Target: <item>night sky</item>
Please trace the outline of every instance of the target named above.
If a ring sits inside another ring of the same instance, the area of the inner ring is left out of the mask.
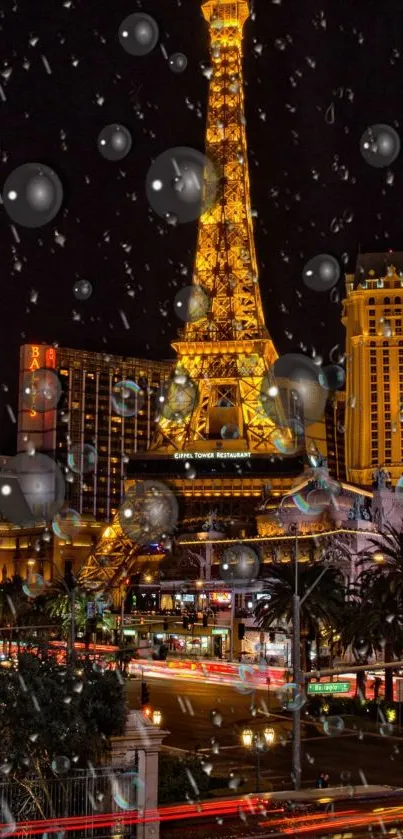
[[[13,168],[34,161],[50,165],[63,182],[64,198],[61,212],[48,226],[36,230],[19,227],[17,243],[4,207],[0,207],[1,414],[0,453],[14,453],[16,429],[6,405],[17,411],[18,348],[21,343],[33,341],[157,359],[171,356],[170,342],[180,324],[172,309],[176,291],[191,281],[198,223],[171,226],[152,212],[145,195],[145,179],[152,160],[170,147],[189,146],[203,152],[208,85],[200,65],[209,61],[208,28],[200,12],[200,0],[116,0],[112,3],[92,0],[7,0],[1,19],[0,129],[1,187]],[[369,125],[386,122],[400,132],[403,77],[403,8],[400,0],[254,0],[254,19],[245,24],[244,68],[249,159],[260,281],[267,324],[279,353],[317,350],[327,362],[329,350],[337,343],[344,348],[344,330],[340,323],[341,306],[333,296],[307,291],[301,279],[303,264],[315,254],[331,253],[353,271],[358,251],[403,250],[402,208],[403,152],[389,170],[370,167],[360,155],[360,136]],[[141,58],[128,55],[118,43],[117,28],[128,14],[143,10],[156,19],[161,40],[152,53]],[[97,149],[97,137],[103,126],[117,122],[129,128],[133,142],[130,154],[120,162],[105,161]],[[179,51],[187,55],[188,67],[182,74],[172,73],[160,45],[169,54]],[[92,282],[93,296],[82,304],[73,297],[73,286],[78,277]]]

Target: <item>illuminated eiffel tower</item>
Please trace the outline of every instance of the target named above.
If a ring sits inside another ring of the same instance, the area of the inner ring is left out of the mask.
[[[200,318],[188,321],[173,345],[177,359],[170,384],[161,399],[162,403],[154,439],[146,459],[132,459],[133,471],[166,480],[179,499],[193,498],[186,519],[197,520],[197,505],[206,507],[198,512],[201,520],[208,507],[233,500],[230,516],[243,517],[238,508],[248,498],[255,505],[269,479],[280,493],[290,487],[290,478],[301,471],[301,460],[287,471],[278,453],[292,454],[300,450],[283,417],[293,415],[292,393],[286,387],[280,394],[272,382],[270,369],[278,356],[265,324],[258,280],[249,184],[242,70],[242,29],[249,15],[249,0],[207,0],[202,5],[203,14],[209,25],[211,41],[211,65],[205,151],[209,165],[205,168],[202,199],[211,187],[209,178],[213,168],[218,186],[216,198],[200,216],[193,282],[195,306],[201,294]],[[88,580],[102,576],[110,581],[118,578],[123,564],[128,573],[134,566],[138,552],[124,535],[117,519],[108,527],[86,566],[83,577]],[[198,477],[197,485],[186,477],[179,459],[186,459],[194,453],[199,457],[226,459],[243,455],[250,459],[247,470],[232,470],[232,475],[223,488],[223,474],[213,470],[202,476],[199,460],[195,465]],[[262,387],[270,391],[271,411],[261,404]],[[108,557],[101,566],[99,557]],[[209,303],[203,310],[203,300]]]

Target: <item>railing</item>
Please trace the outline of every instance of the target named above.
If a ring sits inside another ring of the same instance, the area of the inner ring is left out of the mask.
[[[135,778],[136,772],[135,766],[129,770],[103,767],[90,770],[77,770],[74,775],[42,779],[36,776],[24,778],[23,785],[13,780],[9,780],[0,784],[0,798],[2,814],[1,822],[12,820],[19,823],[80,816],[94,817],[103,812],[116,812],[117,823],[122,812],[122,801],[127,802],[126,807],[134,808],[137,803]],[[68,836],[75,839],[79,836],[97,839],[105,834],[105,827],[94,827],[89,817],[88,824],[77,831],[69,831]],[[36,835],[38,830],[27,826],[24,836],[29,837]]]

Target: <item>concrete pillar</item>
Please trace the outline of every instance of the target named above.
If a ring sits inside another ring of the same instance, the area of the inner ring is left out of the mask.
[[[147,816],[147,812],[156,810],[158,806],[158,758],[163,739],[168,735],[168,731],[159,729],[138,710],[131,710],[128,715],[124,735],[111,738],[112,756],[112,768],[130,769],[136,767],[136,758],[139,783],[137,797],[137,810]],[[136,839],[159,839],[159,821],[136,824]]]
[[[138,810],[144,812],[156,810],[158,806],[158,751],[142,750],[138,750],[138,768],[139,778],[144,781],[144,786],[140,783],[138,791]],[[157,839],[159,836],[159,822],[147,823],[137,825],[136,839]]]

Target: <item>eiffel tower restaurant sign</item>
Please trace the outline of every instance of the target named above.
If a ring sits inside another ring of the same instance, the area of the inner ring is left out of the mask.
[[[214,452],[175,452],[173,455],[173,459],[178,460],[218,460],[227,459],[244,460],[251,457],[251,452],[246,452],[212,451]]]

